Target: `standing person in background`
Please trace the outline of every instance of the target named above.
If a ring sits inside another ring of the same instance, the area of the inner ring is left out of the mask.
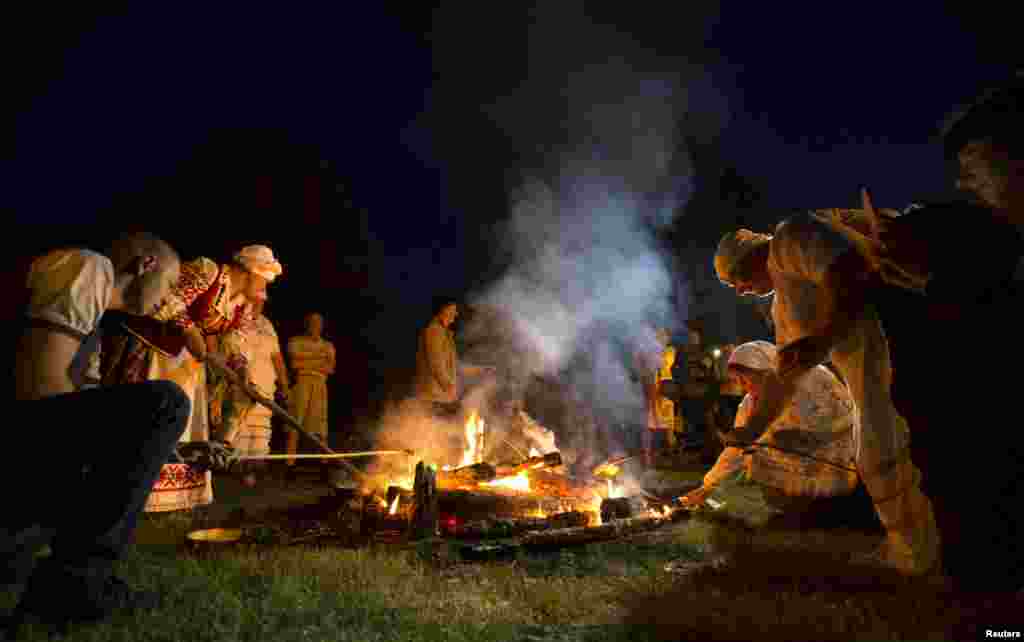
[[[445,449],[453,452],[461,452],[464,436],[462,426],[452,425],[463,418],[459,402],[465,387],[463,382],[464,378],[495,374],[495,368],[459,363],[455,339],[452,327],[459,313],[459,303],[451,297],[439,296],[434,299],[432,319],[420,333],[417,346],[413,384],[413,393],[410,406],[415,414],[419,414],[441,426],[449,433]]]
[[[336,371],[336,355],[334,345],[322,337],[323,317],[314,311],[305,317],[305,334],[290,338],[287,347],[288,359],[294,374],[295,381],[291,393],[291,403],[295,418],[307,432],[319,438],[326,445],[328,441],[328,401],[327,378]],[[296,455],[298,448],[298,432],[288,431],[287,454]],[[294,466],[296,459],[288,459],[287,466]]]
[[[708,353],[705,341],[703,319],[690,319],[685,322],[688,330],[688,341],[684,349],[686,375],[683,384],[683,397],[681,410],[684,426],[684,442],[687,447],[693,446],[711,438],[707,425],[708,413],[713,398],[717,397],[717,383],[714,371],[714,361]]]
[[[656,391],[655,408],[658,430],[664,431],[666,444],[669,449],[676,449],[681,435],[682,423],[674,401],[667,396],[663,384],[674,381],[673,371],[677,358],[677,348],[671,344],[671,332],[666,328],[660,328],[657,333],[658,342],[662,348],[660,362],[656,377]]]
[[[659,429],[658,416],[658,375],[662,364],[658,340],[658,332],[651,326],[645,324],[638,340],[638,345],[633,353],[633,367],[634,375],[640,384],[644,403],[644,424],[641,435],[641,445],[645,467],[654,467],[654,451],[661,447],[660,439],[663,435]]]

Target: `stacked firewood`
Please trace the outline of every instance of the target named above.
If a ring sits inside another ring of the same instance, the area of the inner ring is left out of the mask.
[[[628,535],[649,531],[660,527],[671,521],[663,518],[648,516],[641,516],[632,518],[620,519],[598,526],[588,526],[565,528],[530,532],[524,535],[522,542],[525,547],[532,548],[554,548],[607,540]]]

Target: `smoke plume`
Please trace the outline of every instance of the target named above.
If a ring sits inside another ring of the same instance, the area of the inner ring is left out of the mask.
[[[492,106],[488,113],[508,135],[528,143],[523,155],[533,166],[523,171],[510,199],[510,214],[493,240],[498,260],[509,266],[502,276],[474,294],[471,303],[507,319],[513,331],[505,339],[515,357],[505,361],[483,337],[495,331],[492,321],[471,322],[462,333],[465,344],[486,346],[465,358],[498,363],[507,377],[521,383],[535,376],[561,381],[563,401],[573,408],[562,431],[576,443],[559,443],[560,448],[608,455],[638,441],[645,415],[641,389],[635,375],[633,353],[659,350],[653,327],[679,328],[687,296],[658,233],[671,224],[692,191],[692,170],[682,139],[681,124],[687,109],[687,82],[700,74],[681,60],[659,60],[614,31],[565,13],[568,5],[550,2],[552,15],[540,11],[530,35],[530,75],[520,90]],[[572,33],[572,47],[566,46],[566,33]]]

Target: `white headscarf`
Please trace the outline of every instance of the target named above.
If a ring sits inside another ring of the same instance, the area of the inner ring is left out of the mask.
[[[263,245],[251,245],[243,248],[234,255],[233,259],[248,271],[258,275],[270,282],[283,273],[283,268],[274,256],[270,247]]]

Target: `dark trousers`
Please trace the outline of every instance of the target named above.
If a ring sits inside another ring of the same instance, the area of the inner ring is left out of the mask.
[[[973,406],[990,393],[980,388],[942,389],[920,385],[915,381],[893,386],[894,401],[911,428],[911,456],[923,474],[923,490],[931,500],[942,541],[943,559],[947,572],[961,589],[976,591],[1016,591],[1024,587],[1024,516],[1021,512],[1024,491],[1020,486],[1024,473],[1024,446],[1014,432],[1011,416],[989,416]]]
[[[108,567],[121,556],[130,541],[140,514],[160,471],[186,427],[191,403],[178,385],[166,380],[93,389],[30,401],[17,401],[14,414],[21,422],[7,430],[10,458],[0,475],[13,505],[3,512],[5,525],[14,531],[37,524],[54,531],[52,562],[69,567]]]

